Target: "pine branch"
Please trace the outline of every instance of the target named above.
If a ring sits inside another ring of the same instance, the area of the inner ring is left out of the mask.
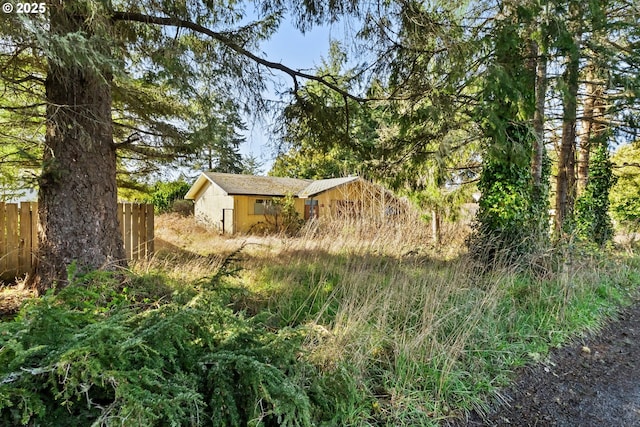
[[[20,106],[15,106],[13,107],[0,105],[0,109],[12,111],[17,111],[21,110],[37,108],[38,107],[42,107],[48,105],[45,103],[35,103],[37,104],[32,104]]]
[[[341,88],[334,83],[325,78],[290,68],[281,63],[270,61],[258,56],[236,43],[226,34],[214,31],[196,23],[177,18],[173,18],[152,16],[135,12],[122,12],[114,11],[112,15],[112,21],[118,21],[137,22],[165,26],[169,26],[188,29],[208,36],[239,54],[244,56],[250,59],[256,63],[272,70],[278,70],[288,75],[293,79],[295,87],[299,87],[297,79],[303,79],[315,81],[338,93],[344,97],[362,103],[383,99],[364,98],[353,94]]]

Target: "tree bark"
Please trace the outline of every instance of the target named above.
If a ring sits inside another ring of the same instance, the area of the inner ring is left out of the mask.
[[[566,69],[563,77],[565,85],[563,100],[563,115],[562,134],[558,162],[558,171],[556,183],[555,231],[558,236],[561,234],[565,221],[572,216],[576,195],[576,132],[577,110],[577,97],[579,84],[580,54],[582,33],[577,27],[581,17],[580,4],[571,4],[570,9],[571,19],[575,27],[572,46],[568,47]]]
[[[562,230],[565,220],[572,214],[575,200],[576,162],[575,155],[576,133],[576,119],[578,79],[577,80],[578,68],[578,64],[573,62],[568,65],[567,74],[567,92],[564,97],[562,134],[558,164],[558,172],[556,184],[556,205],[555,228],[558,233]]]
[[[112,136],[111,95],[111,73],[106,65],[98,69],[65,63],[49,57],[49,69],[45,85],[48,104],[44,156],[39,195],[39,216],[40,220],[38,261],[32,286],[41,292],[55,285],[59,287],[68,285],[67,269],[75,261],[79,271],[125,265],[126,261],[117,215],[116,154]],[[92,37],[83,15],[68,13],[68,3],[61,2],[51,6],[50,31],[61,37],[82,31],[85,37]]]
[[[586,188],[588,184],[589,172],[590,152],[594,142],[599,142],[603,138],[606,127],[602,124],[606,113],[604,99],[604,82],[600,81],[595,65],[591,65],[588,70],[586,81],[586,90],[583,110],[584,112],[582,122],[580,140],[580,144],[578,152],[577,179],[577,196],[579,197]]]
[[[587,187],[589,170],[590,147],[593,134],[594,102],[594,83],[590,80],[594,77],[590,71],[587,75],[586,91],[583,106],[583,116],[581,129],[580,142],[578,151],[577,172],[577,196],[579,197]]]
[[[533,143],[532,156],[532,176],[534,189],[536,189],[536,194],[541,193],[540,188],[542,185],[542,177],[544,153],[544,128],[545,106],[547,83],[547,59],[545,49],[541,49],[536,45],[535,51],[537,57],[536,70],[535,93],[535,108],[533,120],[533,124],[535,136]]]

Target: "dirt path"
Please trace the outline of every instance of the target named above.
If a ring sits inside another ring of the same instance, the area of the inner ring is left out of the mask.
[[[506,405],[497,405],[484,418],[474,412],[467,421],[457,423],[456,427],[469,426],[606,426],[640,426],[640,302],[620,313],[619,318],[599,333],[561,349],[553,351],[547,363],[523,370],[516,383],[504,393]]]

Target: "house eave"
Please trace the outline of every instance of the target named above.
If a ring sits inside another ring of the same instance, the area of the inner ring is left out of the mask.
[[[206,174],[202,173],[186,194],[185,193],[184,199],[189,200],[195,200],[207,183],[209,183],[212,185],[216,185]],[[220,189],[223,191],[225,190]]]
[[[357,181],[361,178],[356,176],[354,177],[347,177],[344,181],[340,182],[335,185],[328,186],[316,191],[310,192],[306,190],[318,181],[312,183],[306,188],[297,194],[297,198],[298,197],[302,199],[312,198],[326,192],[343,186]],[[327,181],[325,180],[319,180],[322,181]]]

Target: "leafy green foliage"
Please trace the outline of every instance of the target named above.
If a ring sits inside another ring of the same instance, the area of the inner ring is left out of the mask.
[[[299,215],[295,207],[295,200],[290,193],[283,198],[274,198],[274,202],[277,212],[277,216],[279,219],[278,230],[288,235],[293,235],[301,228],[304,223],[304,221]]]
[[[304,141],[296,148],[292,148],[285,153],[278,155],[269,173],[272,176],[288,177],[310,179],[321,179],[347,176],[357,174],[362,164],[353,151],[347,148],[334,147],[327,151],[321,150],[317,150],[312,147],[306,146]]]
[[[613,174],[609,151],[606,143],[601,143],[597,147],[591,158],[589,173],[589,180],[586,189],[576,202],[574,217],[576,233],[585,241],[592,241],[601,246],[611,239],[613,235],[613,227],[609,213],[609,194],[612,187],[615,183],[616,178]]]
[[[483,102],[478,109],[483,132],[487,139],[484,146],[483,165],[479,187],[482,194],[479,204],[477,232],[471,242],[473,252],[490,260],[497,255],[495,252],[505,248],[510,257],[531,250],[532,231],[539,229],[534,222],[541,217],[532,215],[532,201],[533,191],[531,183],[530,160],[534,135],[525,122],[533,116],[534,95],[534,74],[524,61],[526,53],[526,44],[519,32],[519,24],[513,15],[499,20],[494,41],[495,56],[483,84]]]
[[[283,233],[284,235],[293,236],[298,232],[304,223],[304,220],[299,215],[296,209],[294,195],[288,194],[284,197],[275,197],[268,201],[265,206],[264,217],[264,222],[257,223],[254,232],[260,231],[265,232]]]
[[[610,192],[611,212],[613,216],[623,228],[629,231],[636,231],[640,229],[640,144],[630,144],[619,148],[617,152],[611,157],[616,166],[615,173],[617,180]]]
[[[191,186],[190,184],[183,180],[176,180],[178,181],[166,182],[159,182],[154,185],[153,191],[149,197],[150,201],[155,207],[157,211],[161,213],[170,211],[172,209],[174,202],[184,198],[185,194],[187,193]]]
[[[215,275],[200,291],[174,295],[150,291],[139,279],[131,280],[126,288],[111,274],[97,272],[78,277],[70,270],[72,285],[29,302],[14,321],[0,323],[0,422],[4,425],[31,425],[44,424],[54,426],[114,425],[147,426],[189,425],[240,426],[310,426],[314,422],[341,416],[338,410],[343,386],[327,382],[327,377],[299,357],[305,333],[303,328],[271,331],[228,308],[229,298]]]
[[[370,159],[368,149],[376,135],[367,119],[368,109],[353,100],[347,98],[315,81],[309,81],[299,88],[280,116],[282,142],[278,156],[269,175],[316,179],[346,176],[350,174],[361,174],[366,167],[363,163]],[[344,70],[348,58],[339,43],[335,42],[330,47],[329,58],[323,60],[316,72],[321,75],[343,75],[335,79],[334,84],[342,90],[347,91],[352,90],[357,83],[357,78],[354,74],[354,70]]]

